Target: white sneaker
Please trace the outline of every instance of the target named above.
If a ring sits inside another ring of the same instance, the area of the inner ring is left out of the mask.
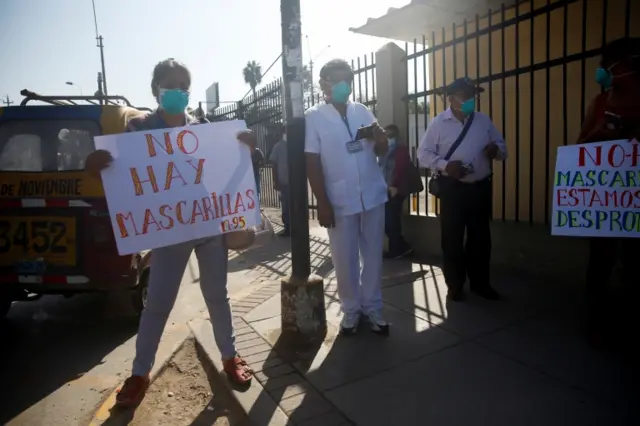
[[[342,334],[354,334],[357,332],[357,328],[360,320],[360,313],[352,313],[350,314],[344,314],[340,325]]]
[[[372,331],[378,334],[387,335],[389,332],[389,325],[382,315],[382,311],[378,310],[375,310],[368,313],[367,315]]]

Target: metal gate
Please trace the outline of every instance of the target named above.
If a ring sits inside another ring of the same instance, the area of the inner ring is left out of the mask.
[[[476,16],[474,20],[456,23],[406,46],[410,96],[406,97],[408,107],[418,111],[410,117],[415,121],[413,138],[418,140],[424,130],[418,124],[419,116],[435,115],[447,108],[447,100],[434,95],[434,88],[443,86],[462,76],[476,79],[487,91],[478,97],[478,109],[490,116],[507,141],[510,158],[505,162],[494,165],[493,213],[494,219],[548,224],[551,210],[550,196],[552,188],[557,146],[575,143],[578,136],[582,119],[589,102],[601,90],[593,78],[603,44],[625,36],[640,36],[640,26],[630,24],[640,21],[640,2],[633,0],[527,0],[512,7],[489,11],[484,17]],[[438,214],[437,201],[429,196],[416,205],[418,215]]]

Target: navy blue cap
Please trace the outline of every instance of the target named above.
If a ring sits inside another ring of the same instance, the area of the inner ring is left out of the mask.
[[[444,95],[464,91],[471,91],[475,93],[482,93],[486,89],[476,86],[475,82],[467,77],[457,79],[450,84],[441,88],[435,90],[436,94]]]

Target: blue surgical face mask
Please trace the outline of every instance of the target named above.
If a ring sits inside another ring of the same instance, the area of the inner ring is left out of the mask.
[[[605,90],[611,89],[613,82],[613,76],[610,70],[600,67],[596,71],[596,76],[595,78],[597,83]]]
[[[342,82],[337,83],[332,86],[331,93],[331,101],[338,104],[343,104],[347,102],[349,98],[351,91],[351,87],[349,83],[345,81],[340,81]]]
[[[168,114],[180,114],[185,112],[189,102],[189,92],[179,89],[161,89],[159,91],[159,103],[161,108]]]
[[[461,107],[460,110],[465,116],[469,116],[470,115],[475,111],[475,98],[471,98],[461,103]]]
[[[391,138],[392,137],[388,138],[388,145],[390,149],[395,147],[397,145],[397,141],[395,137]]]

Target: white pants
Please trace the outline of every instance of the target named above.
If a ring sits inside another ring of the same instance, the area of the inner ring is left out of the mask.
[[[340,298],[342,310],[345,314],[361,312],[367,313],[373,310],[381,310],[383,305],[381,292],[385,205],[382,204],[371,209],[357,214],[339,217],[335,217],[335,227],[328,230],[332,258],[337,277],[338,293]]]

